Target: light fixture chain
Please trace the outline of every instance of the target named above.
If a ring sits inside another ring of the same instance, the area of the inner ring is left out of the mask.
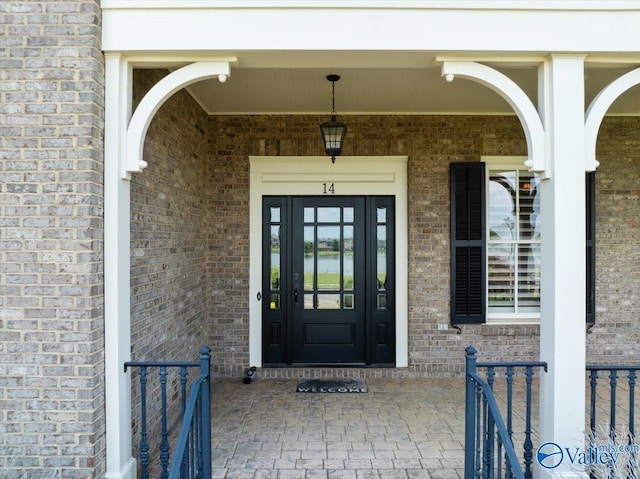
[[[335,81],[332,81],[332,114],[335,114]]]

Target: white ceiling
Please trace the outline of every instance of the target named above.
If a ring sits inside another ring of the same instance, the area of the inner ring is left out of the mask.
[[[266,61],[257,56],[240,57],[237,65],[232,67],[231,75],[224,84],[216,80],[204,81],[189,87],[190,92],[209,114],[328,114],[331,109],[331,83],[325,79],[328,74],[338,74],[342,77],[336,84],[336,113],[341,114],[462,114],[466,113],[513,114],[513,110],[500,96],[484,86],[469,80],[457,79],[449,83],[442,77],[433,55],[419,54],[390,55],[370,52],[359,55],[339,53],[307,54],[298,52],[290,57],[284,54]],[[585,73],[586,89],[585,96],[586,106],[603,87],[632,68],[625,65],[607,65],[595,63],[588,64]],[[534,64],[513,68],[503,63],[493,65],[521,86],[535,104],[536,100],[537,69]],[[640,86],[626,92],[612,106],[608,114],[625,115],[640,115]]]

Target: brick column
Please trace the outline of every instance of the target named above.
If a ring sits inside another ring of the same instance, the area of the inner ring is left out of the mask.
[[[103,60],[100,45],[100,10],[98,1],[3,1],[0,5],[0,36],[3,48],[0,58],[0,445],[0,477],[53,477],[78,478],[99,477],[105,472],[105,442],[103,366],[102,215]]]

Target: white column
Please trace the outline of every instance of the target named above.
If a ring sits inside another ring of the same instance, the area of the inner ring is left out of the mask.
[[[541,305],[540,348],[541,360],[548,362],[549,371],[542,374],[540,406],[540,443],[553,442],[563,448],[584,448],[585,430],[585,200],[584,121],[584,57],[575,55],[552,55],[541,68],[540,81],[540,109],[545,127],[548,178],[541,182]],[[539,468],[543,477],[582,477],[581,467],[570,463],[565,454],[563,462],[555,469]]]
[[[131,80],[131,68],[119,54],[106,54],[105,77],[105,130],[104,167],[105,171],[104,202],[105,348],[106,454],[107,465],[105,479],[136,479],[136,460],[132,458],[131,435],[131,396],[130,375],[123,372],[123,363],[130,360],[130,183],[127,178],[123,179],[122,174],[125,157],[125,137],[127,122],[130,116]]]

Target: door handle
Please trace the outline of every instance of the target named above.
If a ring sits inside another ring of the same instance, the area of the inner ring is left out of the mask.
[[[294,289],[294,303],[297,304],[298,300],[298,289]]]

